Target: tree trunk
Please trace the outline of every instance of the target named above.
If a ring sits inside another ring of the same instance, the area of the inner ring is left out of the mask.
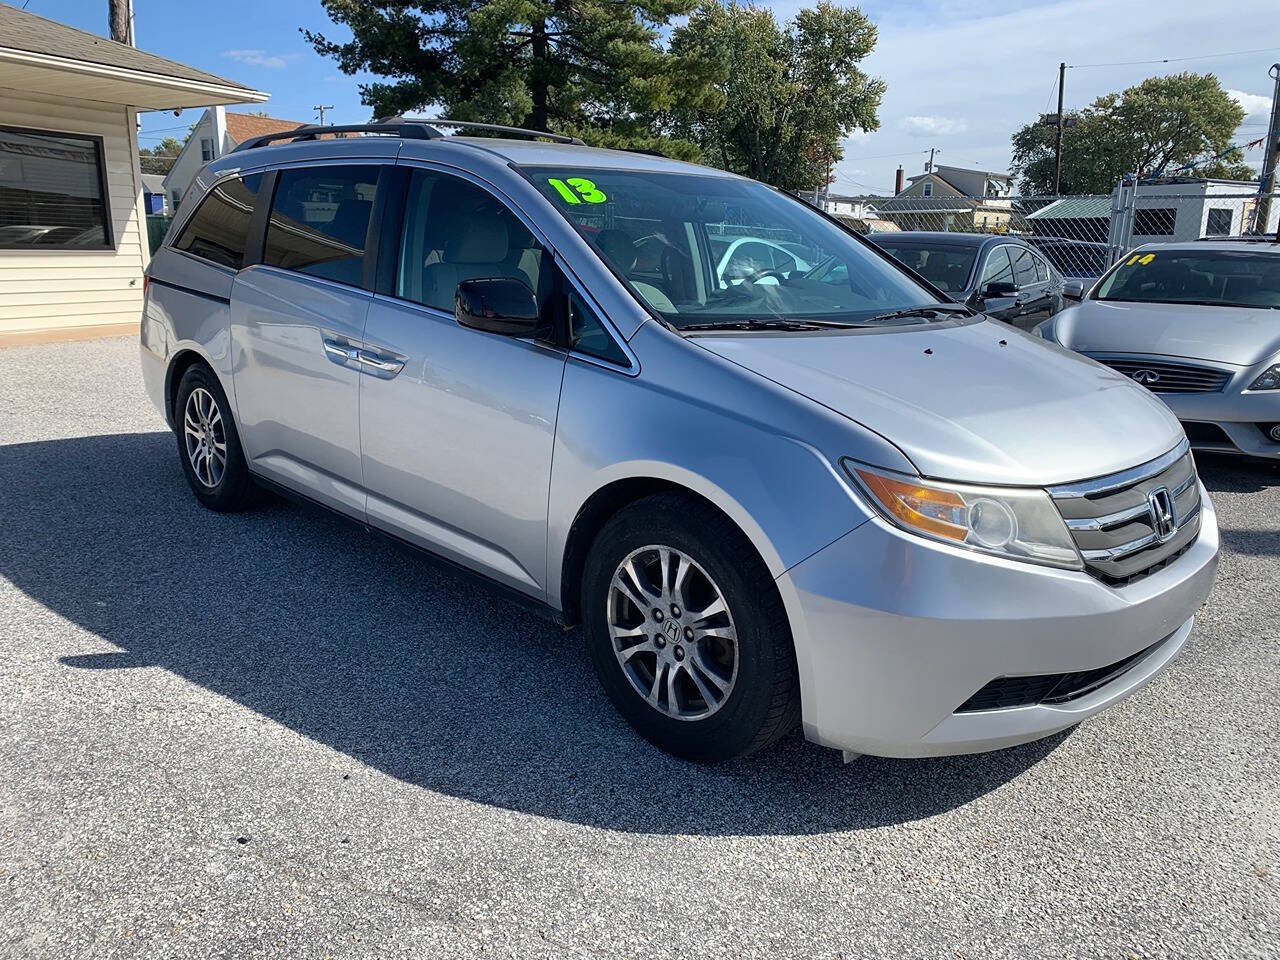
[[[530,91],[532,102],[532,108],[528,123],[533,130],[548,131],[549,114],[548,99],[548,69],[549,45],[545,20],[537,20],[532,25],[531,51],[533,60],[530,72]]]

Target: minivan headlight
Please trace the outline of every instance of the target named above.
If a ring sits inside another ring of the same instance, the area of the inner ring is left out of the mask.
[[[841,462],[851,479],[865,492],[882,515],[902,529],[933,539],[981,552],[1067,569],[1083,569],[1081,557],[1057,508],[1044,490],[950,484],[882,471],[846,459]]]
[[[1280,362],[1271,367],[1257,378],[1255,380],[1248,389],[1253,390],[1280,390]]]

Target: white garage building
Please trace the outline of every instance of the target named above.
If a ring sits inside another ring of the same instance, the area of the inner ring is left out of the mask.
[[[266,94],[173,61],[0,4],[0,344],[61,335],[72,337],[136,331],[140,317],[143,272],[149,259],[136,133],[137,112],[267,100]]]

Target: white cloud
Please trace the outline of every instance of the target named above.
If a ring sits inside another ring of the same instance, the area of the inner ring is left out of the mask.
[[[952,135],[966,132],[969,128],[966,120],[962,118],[951,118],[943,116],[910,115],[902,118],[899,123],[900,127],[911,137],[926,137]]]
[[[260,49],[236,49],[223,51],[222,56],[238,61],[247,65],[264,67],[271,69],[283,69],[292,61],[298,59],[299,54],[295,53],[275,54],[269,54],[265,51]]]
[[[1260,120],[1265,122],[1269,117],[1271,106],[1271,99],[1268,97],[1232,89],[1225,91],[1238,103],[1245,112],[1247,120]]]

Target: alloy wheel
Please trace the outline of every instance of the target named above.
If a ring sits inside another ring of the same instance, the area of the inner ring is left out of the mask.
[[[196,477],[202,485],[211,489],[216,488],[221,481],[225,472],[227,453],[225,425],[218,405],[212,394],[203,387],[196,387],[189,396],[185,405],[183,426],[185,446],[188,458]]]
[[[618,565],[611,582],[607,602],[607,621],[615,657],[633,688],[654,709],[677,720],[701,720],[719,711],[732,693],[738,672],[738,643],[733,619],[722,591],[701,566],[680,551],[665,545],[648,545],[635,550]]]

